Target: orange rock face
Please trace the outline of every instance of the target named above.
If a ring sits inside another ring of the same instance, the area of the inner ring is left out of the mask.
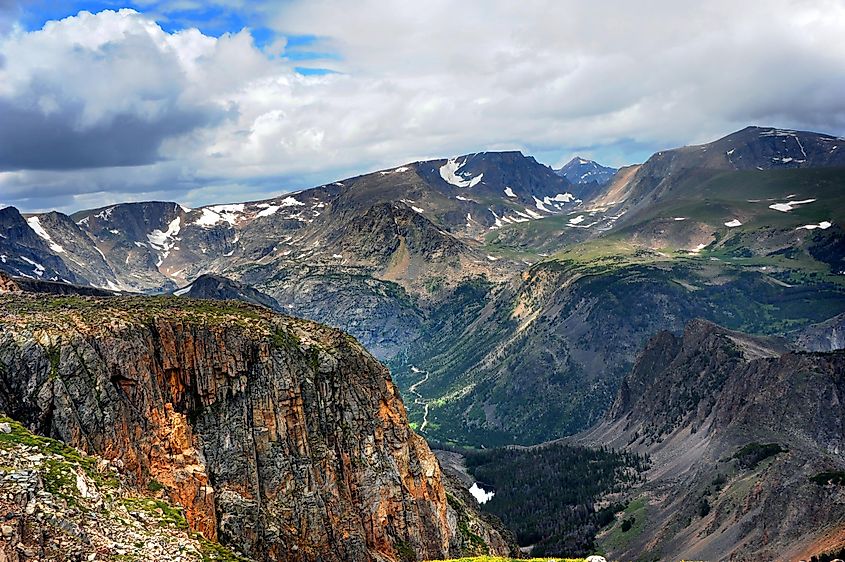
[[[24,311],[5,307],[5,321],[0,326],[0,368],[5,386],[0,402],[3,409],[32,428],[118,462],[135,477],[140,488],[158,481],[172,500],[183,506],[191,528],[260,560],[397,560],[408,551],[422,559],[447,557],[455,538],[439,465],[423,439],[411,432],[403,405],[386,369],[347,335],[318,325],[231,304],[225,313],[207,310],[212,305],[167,301],[150,312],[144,299],[114,298],[63,304],[42,314],[39,303],[28,301]]]

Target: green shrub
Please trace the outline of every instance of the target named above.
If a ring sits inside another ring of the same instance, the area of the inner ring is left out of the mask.
[[[809,479],[819,485],[825,485],[829,484],[840,485],[845,485],[845,471],[826,471],[817,474]]]
[[[774,443],[763,444],[757,443],[749,443],[743,447],[732,457],[737,460],[740,466],[745,469],[754,469],[762,460],[787,451],[778,444]]]

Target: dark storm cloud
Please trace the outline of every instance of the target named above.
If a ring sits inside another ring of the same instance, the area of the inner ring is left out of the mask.
[[[38,107],[28,107],[0,98],[0,170],[66,170],[87,168],[142,165],[154,163],[160,159],[159,148],[165,139],[186,133],[196,128],[213,124],[221,118],[220,111],[169,108],[151,120],[129,113],[117,114],[104,121],[81,129],[78,124],[83,110],[81,103],[66,105],[58,111],[46,113]]]

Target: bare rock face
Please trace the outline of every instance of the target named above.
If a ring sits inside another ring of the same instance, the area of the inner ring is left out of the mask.
[[[845,349],[845,312],[824,322],[822,322],[808,327],[794,334],[794,339],[796,346],[807,351],[824,352]]]
[[[386,369],[349,336],[329,328],[245,305],[169,298],[150,298],[4,295],[0,303],[0,408],[33,430],[119,463],[140,487],[160,482],[170,499],[184,506],[189,527],[259,560],[382,560],[443,558],[459,548],[437,461],[423,440],[409,429],[404,407]]]

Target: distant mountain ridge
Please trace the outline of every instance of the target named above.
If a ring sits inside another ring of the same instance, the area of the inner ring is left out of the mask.
[[[0,210],[0,269],[17,276],[62,280],[115,290],[151,293],[172,292],[208,272],[247,282],[284,305],[288,312],[304,315],[349,330],[381,357],[389,356],[418,335],[420,308],[466,279],[480,275],[499,281],[513,275],[522,265],[508,257],[483,250],[487,234],[510,226],[562,215],[583,204],[580,192],[549,168],[517,152],[486,152],[445,159],[412,163],[261,201],[215,205],[190,209],[173,202],[124,203],[75,213],[70,217],[56,212],[25,218],[12,208]],[[343,296],[357,313],[350,317],[329,302],[322,304],[323,295],[335,293],[339,279],[344,279]],[[383,332],[380,317],[393,317],[396,330]]]
[[[661,151],[653,155],[639,167],[624,189],[614,194],[615,202],[624,201],[630,205],[639,205],[645,201],[654,202],[668,195],[670,190],[680,188],[686,182],[701,182],[705,177],[722,172],[733,171],[832,168],[845,166],[845,139],[825,134],[768,127],[750,126],[709,143]]]
[[[615,168],[603,166],[594,161],[575,156],[564,166],[554,171],[559,175],[567,179],[574,184],[588,184],[594,182],[599,185],[605,185],[611,180],[618,170]]]
[[[204,271],[218,271],[239,260],[287,259],[332,260],[339,254],[318,248],[320,242],[352,217],[382,203],[402,203],[454,236],[477,242],[481,233],[510,224],[540,219],[581,203],[566,179],[556,176],[551,169],[517,152],[488,152],[434,161],[418,162],[256,202],[223,204],[190,209],[173,202],[124,203],[75,213],[70,217],[59,213],[37,214],[38,227],[26,229],[26,222],[12,207],[1,210],[0,226],[10,230],[4,237],[4,244],[22,244],[44,259],[43,269],[35,269],[26,260],[20,265],[19,248],[0,249],[8,258],[0,267],[15,275],[84,282],[107,288],[142,291],[159,291],[173,289]]]

